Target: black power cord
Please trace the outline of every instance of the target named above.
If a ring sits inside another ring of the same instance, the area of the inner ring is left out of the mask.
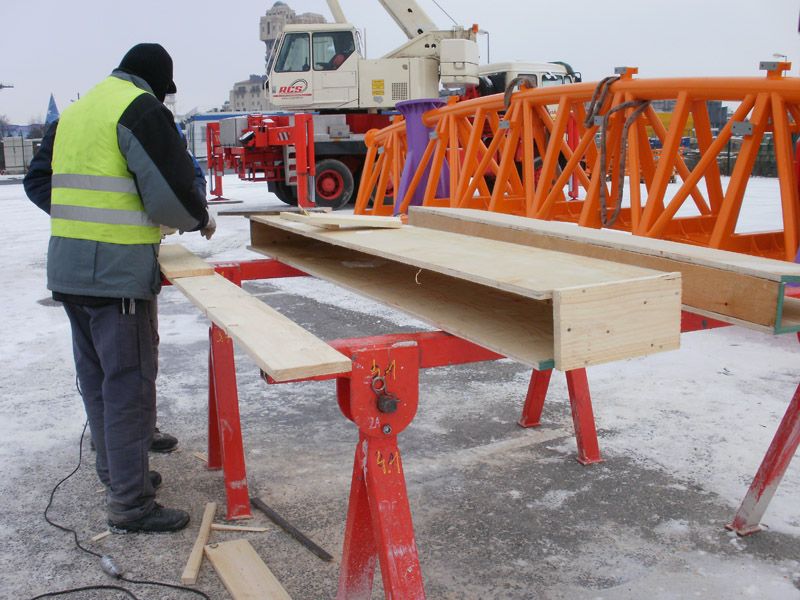
[[[83,427],[79,442],[79,458],[78,463],[71,473],[58,482],[52,490],[47,506],[44,512],[44,517],[48,524],[62,531],[73,534],[75,546],[84,552],[100,559],[101,567],[104,572],[118,580],[137,585],[146,585],[162,587],[184,591],[195,594],[207,600],[212,600],[209,596],[201,591],[183,586],[147,580],[138,580],[125,577],[110,556],[100,554],[82,545],[75,530],[52,521],[47,514],[52,505],[55,494],[59,487],[76,473],[80,469],[82,462],[82,444],[88,424],[88,418]],[[140,600],[135,594],[126,588],[114,585],[92,585],[54,592],[50,592],[35,596],[31,600],[54,597],[78,593],[91,590],[106,590],[124,593],[128,597],[134,600]],[[76,376],[76,386],[78,393],[82,395],[79,383]]]

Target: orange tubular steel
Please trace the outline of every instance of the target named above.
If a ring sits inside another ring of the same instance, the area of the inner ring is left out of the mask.
[[[423,206],[474,208],[551,220],[571,221],[587,227],[612,227],[645,236],[794,261],[799,239],[798,184],[793,164],[792,134],[800,132],[800,79],[783,75],[790,63],[776,63],[766,77],[728,78],[633,79],[636,69],[628,68],[609,85],[588,125],[586,112],[598,84],[584,83],[515,91],[506,109],[502,94],[453,103],[425,114],[422,122],[434,130],[418,169],[399,206],[404,214],[426,168],[430,168]],[[356,214],[391,214],[393,207],[384,204],[387,185],[396,190],[404,158],[404,127],[397,123],[367,136],[369,150],[356,205]],[[780,189],[783,230],[744,234],[735,231],[749,178],[766,132],[772,132]],[[732,116],[719,132],[712,131],[707,106],[708,100],[720,100],[737,106]],[[681,139],[691,117],[700,153],[700,160],[690,170],[679,150]],[[723,183],[718,165],[733,135],[743,139],[726,187]],[[663,125],[653,108],[645,101],[676,100],[668,128]],[[628,178],[629,205],[616,207],[620,174]],[[439,176],[449,171],[449,197],[435,197]],[[660,154],[650,148],[648,130],[662,142]],[[581,194],[564,193],[570,181],[577,181]],[[605,153],[600,145],[600,131],[606,119]],[[681,184],[667,188],[673,173],[677,174]],[[627,150],[623,158],[623,136],[627,119]],[[694,205],[677,215],[687,202]]]

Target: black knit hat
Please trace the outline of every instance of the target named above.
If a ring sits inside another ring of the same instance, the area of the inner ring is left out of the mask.
[[[141,43],[132,47],[123,58],[118,69],[132,75],[139,76],[149,84],[155,96],[163,103],[166,94],[177,92],[173,77],[173,61],[169,54],[160,44],[152,43]]]

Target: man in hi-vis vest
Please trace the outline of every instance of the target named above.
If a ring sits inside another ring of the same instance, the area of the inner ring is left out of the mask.
[[[188,513],[156,504],[154,487],[162,480],[158,473],[149,471],[148,454],[155,426],[156,404],[157,337],[154,301],[161,288],[157,258],[163,225],[186,231],[199,231],[209,240],[217,227],[206,206],[204,192],[196,187],[194,167],[168,109],[162,104],[166,94],[176,92],[171,55],[159,44],[137,44],[124,56],[118,68],[81,98],[69,106],[47,132],[23,184],[30,199],[52,217],[47,266],[47,285],[56,300],[62,302],[71,324],[75,365],[96,452],[96,470],[107,491],[108,522],[112,530],[160,532],[181,530],[189,521]]]

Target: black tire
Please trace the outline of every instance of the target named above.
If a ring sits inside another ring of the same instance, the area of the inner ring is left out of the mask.
[[[316,163],[315,188],[315,198],[316,206],[335,210],[345,207],[353,195],[355,187],[352,173],[345,164],[335,159],[325,159]]]
[[[297,205],[296,186],[290,186],[282,182],[270,182],[270,191],[274,193],[278,198],[280,200],[288,205],[293,206]]]

